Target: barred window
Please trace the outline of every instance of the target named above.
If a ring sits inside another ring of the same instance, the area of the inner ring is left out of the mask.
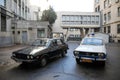
[[[40,38],[44,38],[45,36],[45,29],[38,29],[37,32],[37,37]]]
[[[6,16],[1,15],[1,31],[6,31]]]
[[[118,15],[120,18],[120,7],[118,7]]]
[[[118,24],[117,27],[117,33],[120,33],[120,24]]]
[[[107,18],[105,13],[104,16],[104,21],[106,21],[106,17]]]
[[[111,20],[111,12],[108,12],[108,21]]]

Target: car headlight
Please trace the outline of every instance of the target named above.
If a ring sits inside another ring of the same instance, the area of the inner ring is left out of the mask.
[[[74,51],[74,55],[78,55],[80,53],[78,51]]]
[[[32,55],[28,55],[27,58],[28,59],[33,59],[33,56]]]
[[[33,59],[33,56],[30,56],[30,59]]]
[[[98,53],[99,58],[100,57],[104,57],[104,53]]]
[[[30,56],[28,54],[27,59],[30,59]]]

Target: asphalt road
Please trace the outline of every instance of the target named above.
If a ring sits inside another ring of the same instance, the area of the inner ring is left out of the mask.
[[[104,67],[96,64],[82,64],[78,65],[75,60],[73,55],[73,51],[79,44],[75,42],[69,42],[69,47],[68,54],[63,58],[56,58],[50,61],[50,62],[46,67],[42,68],[40,66],[32,64],[26,65],[22,65],[19,63],[17,63],[10,59],[11,52],[20,48],[22,47],[15,48],[17,47],[14,47],[9,50],[6,50],[0,51],[0,60],[4,60],[5,58],[6,63],[0,65],[0,80],[119,80],[120,78],[120,44],[112,43],[107,45],[107,52],[108,54],[106,64]]]

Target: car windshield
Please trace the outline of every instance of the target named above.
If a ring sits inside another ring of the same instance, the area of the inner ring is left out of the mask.
[[[47,42],[47,40],[42,40],[38,39],[40,40],[35,40],[32,44],[32,46],[46,46]]]
[[[82,43],[82,45],[103,45],[103,41],[101,39],[93,38],[85,38]]]

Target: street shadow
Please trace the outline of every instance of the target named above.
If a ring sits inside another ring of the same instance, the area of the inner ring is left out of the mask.
[[[105,68],[106,66],[102,64],[98,63],[80,63],[79,66],[83,68],[91,69],[96,70],[105,70]]]
[[[35,70],[47,68],[49,66],[60,61],[61,60],[67,58],[67,56],[63,57],[56,57],[52,59],[48,60],[48,62],[46,66],[42,67],[41,68],[40,63],[37,62],[33,63],[22,63],[24,64],[21,63],[17,66],[11,69],[13,70],[17,70],[30,71],[34,71]]]

